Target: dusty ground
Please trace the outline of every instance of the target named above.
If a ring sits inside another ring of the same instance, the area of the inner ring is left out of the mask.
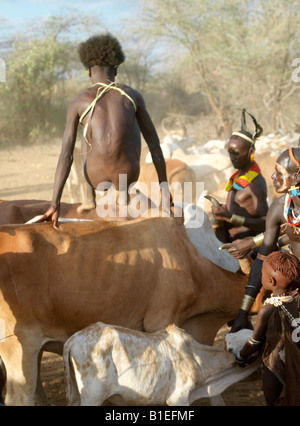
[[[43,145],[35,145],[28,147],[16,147],[12,149],[5,147],[0,150],[0,199],[8,200],[21,199],[30,199],[51,200],[54,176],[61,145],[60,139],[54,143],[47,142]],[[67,190],[64,190],[63,197],[63,201],[69,202],[70,198]]]
[[[19,147],[12,149],[6,146],[0,150],[0,199],[12,200],[17,199],[38,199],[51,200],[53,180],[60,148],[60,141],[23,148]],[[52,405],[65,405],[65,388],[63,370],[63,366],[61,357],[46,352],[43,357],[42,368],[42,379],[49,400]],[[257,372],[249,378],[231,387],[222,394],[226,405],[237,406],[258,406],[265,405],[263,394],[261,389],[262,385],[261,377],[261,373]],[[228,330],[227,326],[220,331],[218,338],[218,344],[223,344],[224,336]],[[63,201],[69,202],[71,197],[66,188],[63,194]],[[209,401],[203,401],[202,404],[206,405]]]

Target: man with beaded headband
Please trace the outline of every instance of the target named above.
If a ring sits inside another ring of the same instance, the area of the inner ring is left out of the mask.
[[[282,152],[277,159],[275,165],[275,170],[272,176],[274,187],[277,193],[283,194],[271,204],[267,215],[265,232],[261,242],[258,254],[252,266],[245,294],[239,313],[232,326],[231,332],[237,331],[243,328],[251,327],[248,318],[248,314],[257,295],[261,288],[261,273],[263,260],[269,254],[277,250],[277,241],[281,231],[281,225],[285,224],[286,229],[285,231],[290,243],[292,253],[300,260],[300,172],[300,148],[289,148]]]
[[[226,204],[219,207],[213,206],[212,212],[216,220],[223,222],[223,227],[227,231],[227,235],[223,236],[217,234],[219,238],[224,242],[229,242],[237,238],[243,238],[247,236],[256,235],[265,230],[265,218],[268,210],[267,197],[267,187],[258,165],[254,160],[255,144],[256,139],[260,136],[263,130],[256,120],[254,116],[243,109],[242,111],[241,130],[232,134],[228,144],[228,151],[232,164],[237,170],[231,177],[226,187],[227,195]],[[253,135],[247,131],[246,122],[246,113],[251,117],[255,125],[255,131]],[[226,249],[226,246],[221,247]]]
[[[92,86],[80,93],[70,104],[67,112],[66,125],[62,143],[62,147],[55,176],[52,204],[41,220],[51,220],[55,229],[57,228],[62,191],[69,174],[73,159],[73,152],[79,123],[83,125],[83,137],[82,146],[85,178],[89,184],[90,202],[89,208],[95,208],[95,194],[94,190],[100,183],[109,182],[119,191],[127,191],[129,186],[138,180],[140,170],[141,132],[151,152],[154,165],[158,174],[159,184],[167,182],[166,167],[157,133],[145,105],[144,99],[140,93],[129,86],[115,82],[118,66],[124,62],[125,56],[118,40],[109,33],[91,37],[79,46],[79,55],[82,63],[88,71]],[[171,202],[171,198],[168,185],[164,184],[162,194],[164,206]],[[126,187],[119,188],[120,175],[126,175],[126,179],[122,181]]]

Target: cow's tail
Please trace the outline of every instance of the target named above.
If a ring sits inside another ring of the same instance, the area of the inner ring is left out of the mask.
[[[63,357],[64,361],[65,376],[66,384],[67,392],[66,390],[67,405],[72,406],[76,406],[80,405],[80,394],[79,392],[74,369],[71,351],[71,347],[69,347],[67,342],[64,347]]]

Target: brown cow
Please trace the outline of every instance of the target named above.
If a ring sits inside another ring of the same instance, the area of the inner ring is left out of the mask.
[[[0,225],[11,224],[23,224],[30,220],[36,216],[43,215],[46,210],[50,207],[51,203],[50,201],[40,200],[0,200]],[[95,209],[88,211],[84,211],[78,214],[77,209],[81,204],[77,204],[61,203],[61,217],[67,218],[90,219],[94,220],[99,219]]]
[[[168,159],[170,160],[166,160],[166,167],[167,171],[168,181],[173,198],[173,200],[179,200],[183,202],[195,203],[197,194],[196,193],[196,177],[195,173],[188,165],[181,161],[176,159],[172,160]],[[146,183],[148,191],[146,195],[152,199],[151,194],[151,183],[158,182],[157,174],[153,163],[141,163],[140,173],[138,182]],[[172,184],[177,184],[178,182],[181,186],[181,189],[179,186],[179,191],[177,191],[176,185],[172,186]],[[190,187],[184,186],[185,183],[189,183]]]
[[[0,316],[5,322],[7,335],[15,334],[0,343],[0,354],[7,369],[7,388],[6,403],[13,405],[33,405],[38,373],[37,360],[41,348],[47,341],[57,341],[63,343],[75,332],[97,321],[123,326],[133,329],[151,332],[162,329],[173,323],[189,332],[195,339],[204,344],[212,344],[217,331],[222,325],[236,316],[243,296],[247,279],[246,275],[226,271],[201,256],[188,237],[180,218],[141,218],[124,222],[112,222],[102,221],[60,224],[60,231],[55,231],[49,223],[21,226],[0,226]]]

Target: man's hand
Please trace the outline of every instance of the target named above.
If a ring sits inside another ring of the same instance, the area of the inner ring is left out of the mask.
[[[166,182],[166,186],[163,186],[161,192],[161,204],[162,210],[166,212],[170,212],[170,208],[174,206],[172,195],[169,190],[168,184]]]
[[[211,209],[212,213],[216,220],[225,221],[229,222],[230,218],[231,218],[231,214],[228,210],[225,204],[222,204],[222,205],[218,207],[214,206],[213,205]]]
[[[230,333],[234,333],[242,329],[248,329],[253,330],[253,326],[251,322],[248,317],[248,312],[244,311],[245,310],[240,309],[238,316],[237,316],[232,325],[232,327],[230,331]]]
[[[48,210],[42,217],[39,221],[40,222],[47,221],[51,221],[54,229],[58,230],[58,220],[59,216],[60,206],[56,207],[51,206]]]
[[[247,364],[251,364],[255,361],[261,356],[263,350],[263,346],[264,345],[260,344],[251,345],[249,340],[248,342],[246,342],[242,349],[233,355],[235,362],[237,362],[239,366],[243,368]]]
[[[231,254],[234,258],[241,259],[245,257],[250,251],[256,247],[252,237],[246,238],[242,239],[238,239],[232,242],[233,243],[228,243],[221,245],[219,249],[221,250],[226,249],[230,255]]]

